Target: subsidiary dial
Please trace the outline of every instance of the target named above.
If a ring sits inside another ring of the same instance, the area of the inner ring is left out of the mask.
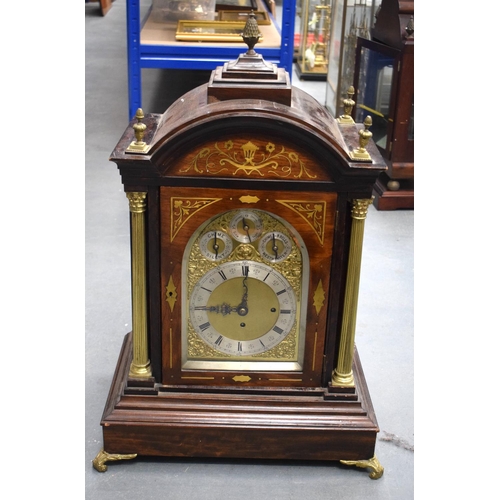
[[[232,237],[236,240],[243,243],[251,243],[258,239],[262,233],[263,229],[263,222],[256,212],[244,210],[239,210],[230,222],[229,227],[229,231]]]
[[[233,247],[231,238],[223,231],[217,230],[209,231],[202,236],[199,244],[201,253],[208,259],[214,261],[223,260],[229,256]]]
[[[286,259],[290,255],[292,248],[291,240],[287,236],[280,232],[271,232],[264,235],[259,243],[259,252],[264,259],[273,263],[280,262]]]

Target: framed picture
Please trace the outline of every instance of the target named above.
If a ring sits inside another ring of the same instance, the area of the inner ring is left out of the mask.
[[[250,11],[224,10],[218,12],[219,21],[241,22],[246,23]],[[270,25],[271,23],[268,13],[265,11],[254,11],[254,14],[259,25]]]
[[[213,21],[196,21],[180,20],[177,25],[176,40],[181,41],[234,42],[243,42],[242,35],[245,26],[245,22]],[[263,36],[258,41],[260,42],[263,40]]]
[[[265,3],[267,7],[271,13],[274,18],[276,18],[276,7],[275,0],[264,0]]]
[[[257,0],[216,0],[216,11],[227,10],[248,10],[248,11],[252,10],[257,11]]]

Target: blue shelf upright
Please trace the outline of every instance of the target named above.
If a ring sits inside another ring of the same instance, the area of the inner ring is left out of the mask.
[[[141,68],[174,69],[189,69],[212,70],[228,61],[236,59],[242,52],[242,45],[216,44],[198,44],[173,41],[167,44],[141,43],[141,30],[148,17],[149,12],[142,23],[140,12],[140,0],[127,0],[127,47],[128,67],[129,119],[133,118],[138,108],[142,106]],[[281,28],[271,14],[269,14],[274,27],[280,36],[281,43],[280,47],[266,47],[265,40],[258,48],[258,52],[269,62],[284,68],[292,76],[295,17],[295,0],[283,0],[281,23]]]

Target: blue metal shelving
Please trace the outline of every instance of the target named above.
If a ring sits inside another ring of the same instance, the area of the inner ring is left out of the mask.
[[[131,120],[135,115],[137,108],[142,107],[141,68],[212,70],[228,61],[236,59],[242,51],[241,46],[233,47],[219,44],[201,46],[197,45],[190,46],[182,43],[176,43],[159,45],[141,44],[141,37],[140,0],[127,0],[127,44],[128,66],[129,104],[129,116]],[[281,24],[281,30],[274,18],[270,16],[272,21],[281,37],[281,47],[266,48],[264,42],[258,51],[268,62],[276,64],[292,74],[295,15],[295,0],[283,0]]]

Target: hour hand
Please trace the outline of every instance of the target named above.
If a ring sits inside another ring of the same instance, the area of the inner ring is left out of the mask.
[[[226,303],[222,303],[224,304],[213,306],[196,306],[194,309],[198,311],[202,311],[211,312],[218,314],[222,314],[224,316],[229,314],[232,312],[237,312],[240,306],[234,307]]]

